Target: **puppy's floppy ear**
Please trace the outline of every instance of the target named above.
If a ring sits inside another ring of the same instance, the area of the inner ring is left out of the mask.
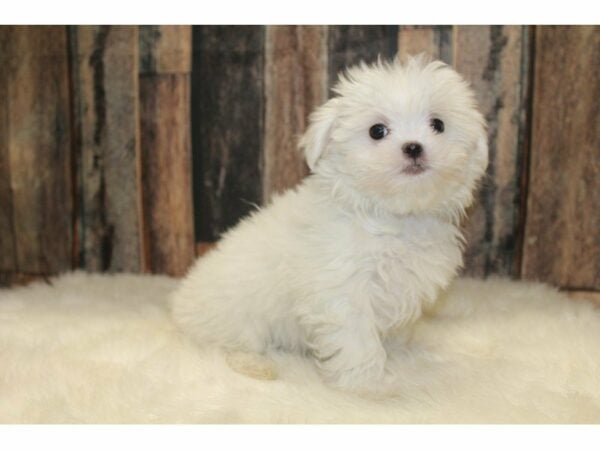
[[[315,169],[317,162],[324,152],[330,140],[330,136],[337,114],[337,110],[339,101],[338,98],[332,98],[312,113],[309,119],[310,124],[299,142],[299,146],[304,152],[307,164],[311,171]]]

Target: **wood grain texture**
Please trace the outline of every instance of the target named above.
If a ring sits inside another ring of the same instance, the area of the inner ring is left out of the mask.
[[[137,26],[79,26],[70,28],[73,61],[74,115],[77,133],[76,152],[78,159],[80,219],[79,224],[81,266],[92,271],[125,271],[138,272],[142,270],[142,241],[140,215],[139,177],[138,44]]]
[[[392,58],[397,53],[398,33],[398,25],[366,26],[350,25],[352,26],[328,26],[328,87],[333,86],[337,80],[339,72],[345,68],[363,61],[369,63],[377,60],[378,55],[384,58]]]
[[[448,64],[452,64],[452,26],[400,26],[398,37],[398,54],[403,58],[423,53],[432,59],[440,59]]]
[[[7,234],[13,241],[11,245],[3,241],[0,248],[7,249],[9,256],[0,257],[4,269],[35,274],[57,273],[72,268],[72,190],[69,108],[67,39],[65,26],[31,27],[1,27],[0,39],[3,51],[0,84],[4,95],[0,100],[3,120],[0,150],[1,170],[10,174],[0,185],[0,190],[3,201],[1,227],[8,227]]]
[[[600,290],[600,130],[598,126],[600,89],[598,74],[600,67],[600,28],[593,26],[543,27],[536,28],[536,54],[528,203],[525,231],[522,274],[524,278],[548,282],[562,287]]]
[[[529,62],[527,29],[519,26],[457,26],[453,36],[454,51],[454,66],[473,86],[482,111],[488,123],[490,163],[478,197],[478,201],[471,210],[465,228],[467,243],[465,258],[465,274],[476,276],[486,276],[492,273],[502,275],[518,275],[516,263],[518,234],[520,222],[520,204],[523,200],[520,185],[523,167],[523,138],[526,128],[526,105]]]
[[[308,113],[326,98],[339,70],[360,60],[374,61],[378,54],[387,57],[425,52],[452,64],[473,84],[489,125],[491,165],[467,225],[466,273],[473,276],[522,274],[524,278],[544,281],[569,289],[600,290],[600,146],[598,126],[599,27],[537,27],[536,52],[529,52],[531,27],[443,26],[279,26],[257,27],[202,26],[80,27],[4,27],[0,28],[0,284],[17,283],[70,269],[75,263],[93,271],[151,271],[181,276],[198,250],[206,251],[221,233],[276,192],[295,185],[307,172],[301,154],[296,151],[296,137],[304,130]],[[191,195],[190,126],[193,134],[194,200]],[[194,49],[190,118],[190,77],[193,37]],[[194,246],[193,214],[200,246]],[[535,75],[529,70],[535,54]],[[529,146],[532,160],[526,170]]]
[[[16,239],[13,221],[13,201],[12,197],[9,142],[9,123],[10,119],[8,97],[10,74],[13,61],[11,40],[12,28],[7,26],[0,26],[0,271],[8,272],[17,270],[16,247]]]
[[[234,225],[262,201],[263,96],[264,40],[264,28],[253,26],[194,26],[193,35],[194,56],[193,64],[192,116],[194,120],[192,127],[196,224],[196,239],[203,241],[215,241],[222,232]]]
[[[192,42],[191,35],[192,31],[190,26],[177,26],[164,25],[160,26],[139,26],[140,58],[140,73],[146,74],[151,73],[165,74],[184,73],[191,73],[191,68]]]
[[[174,276],[183,276],[195,257],[194,232],[192,201],[190,122],[190,74],[161,75],[143,76],[140,81],[142,170],[142,183],[146,266],[154,273],[162,273]]]
[[[313,109],[323,103],[327,94],[327,28],[320,26],[268,26],[266,30],[265,49],[265,118],[263,193],[264,202],[268,201],[273,194],[294,186],[309,173],[302,153],[297,147],[298,137],[305,131],[308,116]]]

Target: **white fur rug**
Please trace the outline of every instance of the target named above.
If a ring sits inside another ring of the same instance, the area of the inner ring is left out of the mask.
[[[11,290],[0,290],[0,422],[83,423],[265,422],[269,423],[342,422],[456,423],[461,422],[600,422],[600,309],[589,302],[570,300],[546,286],[497,280],[479,281],[461,279],[439,304],[437,308],[417,324],[408,350],[395,354],[396,389],[383,399],[366,398],[329,389],[321,383],[310,362],[296,356],[278,355],[279,377],[276,381],[259,381],[232,371],[218,351],[202,352],[178,333],[168,316],[164,298],[177,282],[161,276],[91,275],[76,273],[53,280],[52,286],[43,283]]]

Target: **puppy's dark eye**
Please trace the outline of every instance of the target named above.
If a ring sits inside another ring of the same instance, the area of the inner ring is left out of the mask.
[[[375,124],[370,128],[369,133],[370,137],[375,140],[379,140],[386,136],[388,134],[388,130],[386,126],[382,124]]]
[[[445,127],[444,126],[444,122],[437,118],[435,118],[431,120],[430,124],[432,128],[436,133],[440,133],[444,132]]]

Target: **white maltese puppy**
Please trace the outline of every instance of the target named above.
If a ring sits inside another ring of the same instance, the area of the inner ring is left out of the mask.
[[[354,67],[341,76],[333,91],[337,94],[314,112],[300,144],[312,173],[300,186],[277,197],[265,208],[255,212],[225,234],[216,249],[197,261],[170,300],[175,321],[198,342],[231,350],[264,353],[271,349],[305,352],[312,355],[324,379],[343,389],[369,389],[381,382],[387,357],[386,346],[392,337],[417,319],[454,277],[462,263],[462,238],[458,225],[466,207],[472,202],[475,185],[484,173],[488,159],[485,123],[467,83],[446,64],[417,57],[403,64],[398,60]]]

